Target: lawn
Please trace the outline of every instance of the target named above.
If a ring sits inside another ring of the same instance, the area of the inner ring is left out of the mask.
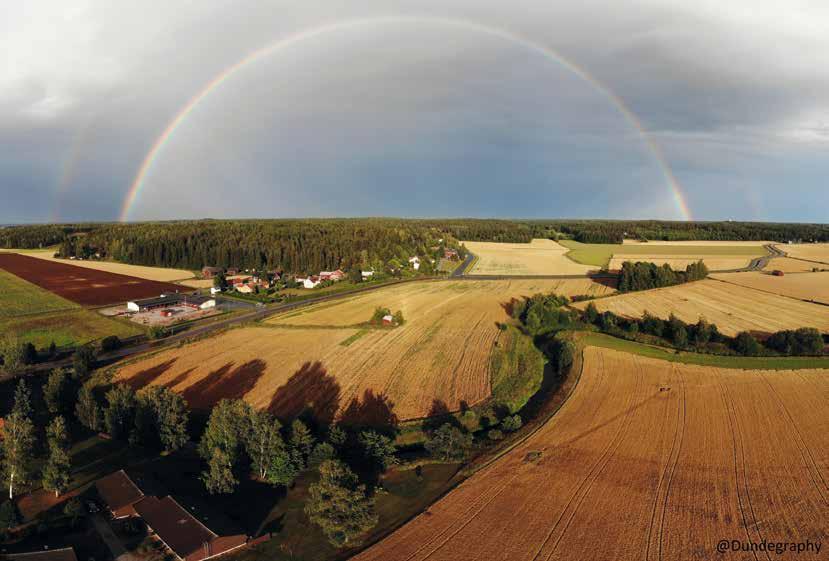
[[[0,321],[9,318],[47,312],[80,309],[78,305],[60,297],[1,269],[0,270]]]
[[[679,351],[657,347],[614,337],[605,334],[592,332],[584,332],[577,335],[577,339],[585,345],[606,348],[672,362],[724,368],[762,370],[824,369],[829,368],[829,357],[756,357],[726,356]]]
[[[562,240],[558,243],[572,250],[566,256],[579,263],[603,267],[607,267],[614,254],[652,256],[712,256],[712,255],[757,257],[767,254],[766,250],[761,246],[739,245],[701,245],[697,246],[680,244],[674,245],[652,244],[587,244],[570,240]]]

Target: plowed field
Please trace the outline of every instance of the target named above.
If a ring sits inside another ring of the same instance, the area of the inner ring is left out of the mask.
[[[505,307],[512,298],[542,292],[556,291],[564,294],[606,293],[612,289],[586,280],[474,281],[412,283],[381,289],[339,301],[323,303],[268,320],[269,327],[239,329],[177,349],[166,351],[123,368],[118,376],[138,386],[150,383],[167,385],[183,393],[193,408],[208,408],[222,397],[237,397],[286,417],[297,412],[303,403],[312,403],[326,421],[351,406],[355,399],[362,408],[379,394],[393,403],[393,413],[401,420],[428,416],[436,405],[457,411],[463,402],[474,404],[490,396],[489,364],[493,346],[500,332],[495,323],[507,319]],[[388,329],[362,328],[378,305],[402,311],[407,322],[402,326]]]
[[[685,322],[694,323],[701,317],[717,325],[722,333],[732,335],[745,330],[766,333],[803,327],[814,327],[824,332],[829,332],[829,307],[805,302],[753,289],[712,280],[705,280],[666,288],[629,293],[596,300],[595,305],[600,312],[608,310],[626,317],[641,317],[645,311],[666,319],[672,312]],[[584,309],[588,303],[582,301],[574,306]]]
[[[829,386],[829,371],[735,371],[668,363],[610,350],[587,347],[582,377],[572,396],[555,417],[524,442],[470,478],[422,514],[354,559],[362,560],[452,561],[467,559],[632,561],[661,560],[756,559],[750,554],[716,551],[719,540],[784,542],[825,541],[829,515],[829,411],[824,405]],[[792,554],[777,558],[796,559]]]
[[[94,306],[120,303],[129,300],[157,296],[164,292],[173,292],[182,290],[182,286],[88,268],[79,267],[59,262],[35,258],[25,255],[9,253],[0,253],[0,268],[71,301],[86,306]]]

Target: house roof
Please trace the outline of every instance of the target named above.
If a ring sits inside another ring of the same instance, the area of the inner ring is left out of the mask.
[[[144,494],[122,469],[96,481],[96,487],[99,494],[112,512],[135,503],[143,498]]]
[[[167,496],[161,499],[150,496],[143,499],[134,505],[135,510],[154,531],[161,540],[177,555],[183,559],[192,553],[203,548],[205,543],[209,543],[218,536],[199,521],[171,497]]]
[[[0,555],[0,559],[12,561],[77,561],[76,555],[72,547],[22,553],[13,553]]]

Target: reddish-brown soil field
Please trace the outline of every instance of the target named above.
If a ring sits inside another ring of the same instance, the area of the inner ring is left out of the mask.
[[[165,292],[181,291],[182,287],[174,284],[149,280],[34,258],[19,254],[7,253],[0,253],[0,267],[6,271],[69,300],[85,306],[95,306],[113,304],[135,299],[157,296]]]
[[[822,542],[825,549],[829,516],[829,413],[825,402],[829,386],[829,370],[771,371],[729,370],[664,362],[607,349],[586,348],[582,375],[574,393],[553,419],[522,443],[460,485],[424,513],[354,559],[360,560],[456,561],[461,559],[635,561],[739,560],[819,558],[825,553],[771,555],[716,551],[719,540],[760,542]]]

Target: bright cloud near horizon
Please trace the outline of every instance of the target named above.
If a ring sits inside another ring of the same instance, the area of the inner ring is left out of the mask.
[[[826,222],[829,206],[829,4],[822,1],[750,1],[586,0],[575,5],[541,0],[477,0],[269,1],[136,2],[37,0],[5,4],[0,30],[0,223],[141,220],[185,218],[338,216],[719,219]]]

